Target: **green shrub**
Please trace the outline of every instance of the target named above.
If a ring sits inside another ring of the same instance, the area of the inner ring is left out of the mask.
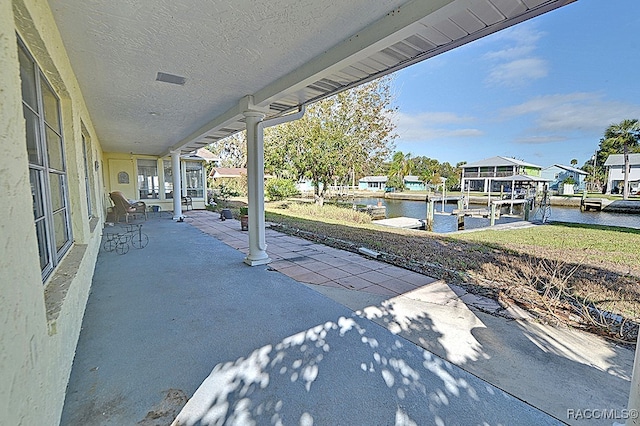
[[[268,180],[265,184],[265,191],[268,197],[271,201],[275,201],[284,199],[293,196],[300,194],[293,181],[289,179],[279,178],[273,178]]]
[[[312,203],[292,203],[287,205],[286,210],[290,211],[293,215],[311,218],[315,220],[328,219],[344,222],[359,223],[371,223],[371,216],[366,213],[355,210],[351,207],[340,207],[335,205],[327,204],[322,206]]]
[[[241,195],[238,191],[234,186],[223,183],[220,183],[214,190],[214,201],[224,207],[226,207],[230,197],[235,197]]]

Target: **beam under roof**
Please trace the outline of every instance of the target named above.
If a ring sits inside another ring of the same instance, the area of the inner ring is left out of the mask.
[[[267,119],[283,115],[300,107],[388,74],[555,9],[570,3],[576,0],[476,0],[472,1],[452,0],[438,0],[432,1],[416,0],[396,8],[377,21],[330,49],[258,91],[249,98],[244,98],[237,104],[176,143],[172,148],[188,151],[231,135],[244,127],[243,111],[252,105],[263,110]],[[246,99],[251,99],[251,104],[247,103]]]

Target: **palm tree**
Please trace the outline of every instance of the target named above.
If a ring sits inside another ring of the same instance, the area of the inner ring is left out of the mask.
[[[393,155],[390,170],[390,176],[396,176],[400,182],[403,182],[404,177],[412,172],[414,167],[414,164],[411,153],[404,154],[400,150]]]
[[[425,187],[429,187],[428,186],[434,174],[433,170],[428,169],[424,169],[420,172],[419,177],[420,181],[424,183]]]
[[[627,119],[617,124],[610,125],[605,132],[605,138],[609,140],[618,146],[623,145],[624,165],[624,176],[623,199],[627,200],[629,196],[629,147],[637,145],[640,138],[640,122],[636,119]]]

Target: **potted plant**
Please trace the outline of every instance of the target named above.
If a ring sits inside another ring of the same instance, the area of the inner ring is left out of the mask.
[[[220,203],[219,203],[221,208],[220,213],[220,219],[222,220],[234,218],[232,212],[228,207],[228,202],[229,198],[233,195],[232,191],[223,183],[218,187],[218,195]]]
[[[248,231],[248,207],[240,207],[240,214],[241,230],[244,231]]]

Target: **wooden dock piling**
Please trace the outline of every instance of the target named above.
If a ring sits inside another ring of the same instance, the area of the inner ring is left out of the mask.
[[[426,230],[431,232],[433,231],[434,213],[435,207],[435,203],[433,199],[427,196],[427,214],[425,226]]]

